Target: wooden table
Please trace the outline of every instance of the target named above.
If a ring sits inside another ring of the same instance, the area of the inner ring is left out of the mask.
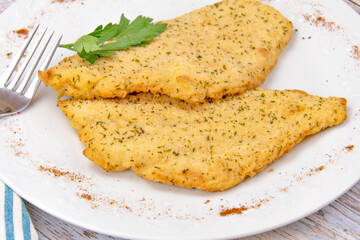
[[[345,194],[334,202],[315,213],[296,222],[280,228],[271,231],[246,238],[251,240],[260,239],[329,239],[360,239],[360,181]],[[26,203],[28,210],[41,239],[69,239],[79,240],[83,239],[120,240],[120,238],[116,238],[104,235],[88,230],[72,225],[54,217],[41,210],[29,203]],[[2,12],[17,0],[0,0],[0,13]]]

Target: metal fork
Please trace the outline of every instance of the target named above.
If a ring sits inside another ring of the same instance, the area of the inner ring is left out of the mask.
[[[360,0],[343,0],[346,2],[356,11],[360,14]]]
[[[39,29],[39,25],[36,25],[32,31],[28,36],[25,43],[21,49],[16,55],[3,74],[0,78],[0,117],[1,117],[17,113],[23,110],[29,105],[37,90],[40,84],[40,81],[37,75],[37,70],[42,70],[46,69],[52,58],[60,41],[62,36],[54,37],[54,30],[50,34],[46,27],[38,36],[34,38]],[[46,54],[46,58],[43,61],[41,66],[37,67],[44,56]],[[24,58],[25,50],[26,52],[26,57]],[[20,62],[22,58],[24,59]]]

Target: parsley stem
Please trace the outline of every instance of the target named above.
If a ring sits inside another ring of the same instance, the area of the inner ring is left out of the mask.
[[[59,44],[58,47],[61,47],[66,48],[71,50],[76,51],[73,47],[74,47],[74,44],[72,43],[70,44]]]

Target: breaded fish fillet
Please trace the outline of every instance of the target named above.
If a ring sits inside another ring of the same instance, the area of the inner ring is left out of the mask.
[[[107,171],[121,171],[128,169],[146,179],[167,184],[210,191],[221,191],[232,187],[261,171],[269,164],[290,150],[306,136],[342,122],[347,116],[345,99],[333,97],[326,98],[310,95],[300,91],[284,91],[258,89],[245,92],[245,93],[194,105],[163,95],[145,93],[129,96],[125,99],[87,100],[68,100],[58,101],[58,105],[69,119],[71,126],[78,130],[78,136],[85,146],[84,155]]]
[[[133,92],[145,92],[160,93],[184,100],[191,103],[202,102],[207,98],[220,98],[224,95],[241,93],[248,89],[253,89],[260,85],[276,64],[280,53],[289,41],[292,34],[292,23],[273,8],[255,0],[225,0],[219,3],[202,8],[166,22],[168,26],[164,33],[144,47],[137,47],[122,51],[118,51],[116,56],[102,57],[92,65],[76,55],[63,59],[58,65],[43,72],[39,72],[39,78],[61,95],[65,95],[83,99],[106,98],[122,98]]]

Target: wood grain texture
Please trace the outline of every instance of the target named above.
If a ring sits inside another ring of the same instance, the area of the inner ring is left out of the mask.
[[[268,232],[245,238],[248,240],[289,239],[344,239],[351,240],[360,239],[360,182],[359,182],[345,194],[329,205],[307,217],[288,225]],[[41,210],[29,203],[25,203],[35,226],[41,239],[60,240],[64,239],[73,240],[86,240],[90,239],[113,240],[121,240],[121,238],[116,238],[98,233],[72,225],[54,217]],[[12,4],[15,0],[0,0],[0,13]]]

